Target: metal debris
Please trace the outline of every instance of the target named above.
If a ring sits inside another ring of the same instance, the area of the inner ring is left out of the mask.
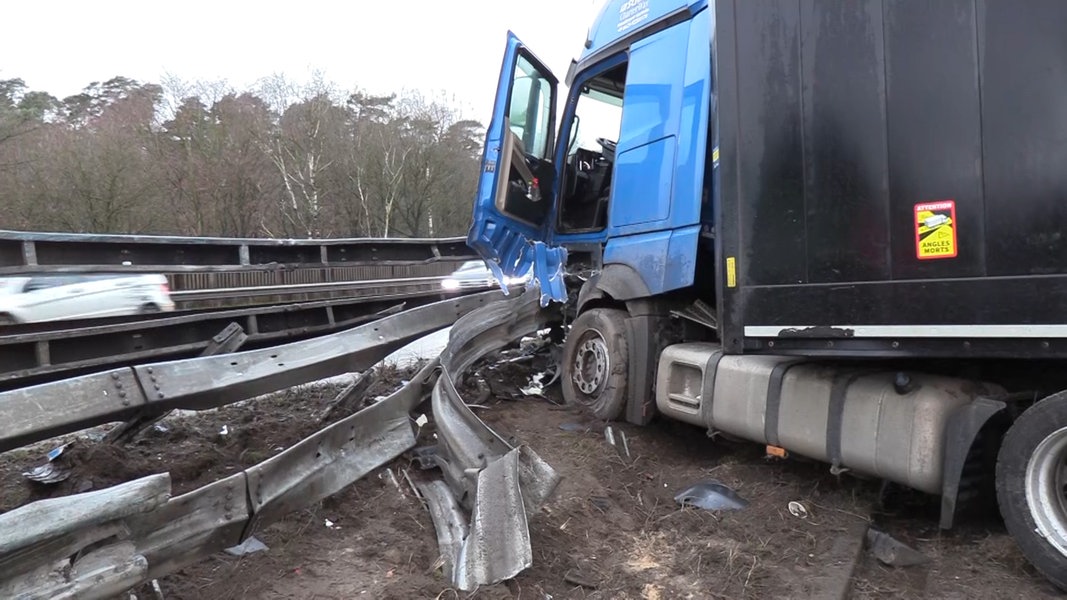
[[[225,552],[233,556],[245,556],[270,549],[264,543],[254,536],[249,538],[239,545],[228,548],[225,549]]]
[[[712,480],[705,482],[699,483],[689,487],[675,496],[676,502],[682,506],[693,506],[710,511],[741,510],[748,506],[748,501],[740,497],[735,491],[718,481]]]
[[[872,555],[880,562],[888,566],[905,567],[920,565],[929,562],[929,557],[892,537],[891,535],[873,528],[869,528],[866,535],[868,547]]]
[[[629,463],[632,459],[626,437],[624,432],[620,430],[616,431],[613,427],[609,426],[604,429],[606,442],[612,446],[623,461]]]

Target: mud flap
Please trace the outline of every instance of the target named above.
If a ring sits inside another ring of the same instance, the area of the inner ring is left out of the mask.
[[[969,404],[960,407],[952,414],[945,430],[945,451],[942,471],[943,475],[940,523],[940,528],[944,530],[951,529],[954,523],[963,470],[970,451],[980,431],[990,419],[1005,409],[1006,403],[988,398],[978,398]]]
[[[667,318],[652,316],[638,316],[626,319],[626,330],[630,355],[628,363],[626,412],[625,417],[627,422],[637,425],[647,425],[656,414],[654,390],[658,360],[663,345],[661,336],[656,333],[666,325]]]

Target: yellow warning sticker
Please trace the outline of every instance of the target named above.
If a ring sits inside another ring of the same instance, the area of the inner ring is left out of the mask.
[[[921,260],[954,258],[958,255],[957,240],[957,232],[955,204],[954,200],[940,201],[915,204],[916,250],[916,257]]]
[[[736,261],[735,257],[727,257],[726,263],[727,288],[736,288]]]

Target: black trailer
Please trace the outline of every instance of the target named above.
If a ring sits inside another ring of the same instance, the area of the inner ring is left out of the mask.
[[[718,121],[722,162],[718,220],[722,340],[728,352],[797,353],[809,355],[929,356],[1043,358],[1067,356],[1067,3],[1060,0],[883,0],[861,1],[814,0],[732,1],[716,2]]]

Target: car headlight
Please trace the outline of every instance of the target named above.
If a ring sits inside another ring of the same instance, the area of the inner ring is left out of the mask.
[[[444,289],[449,290],[455,290],[460,288],[460,284],[458,280],[450,278],[442,281],[441,285]]]

